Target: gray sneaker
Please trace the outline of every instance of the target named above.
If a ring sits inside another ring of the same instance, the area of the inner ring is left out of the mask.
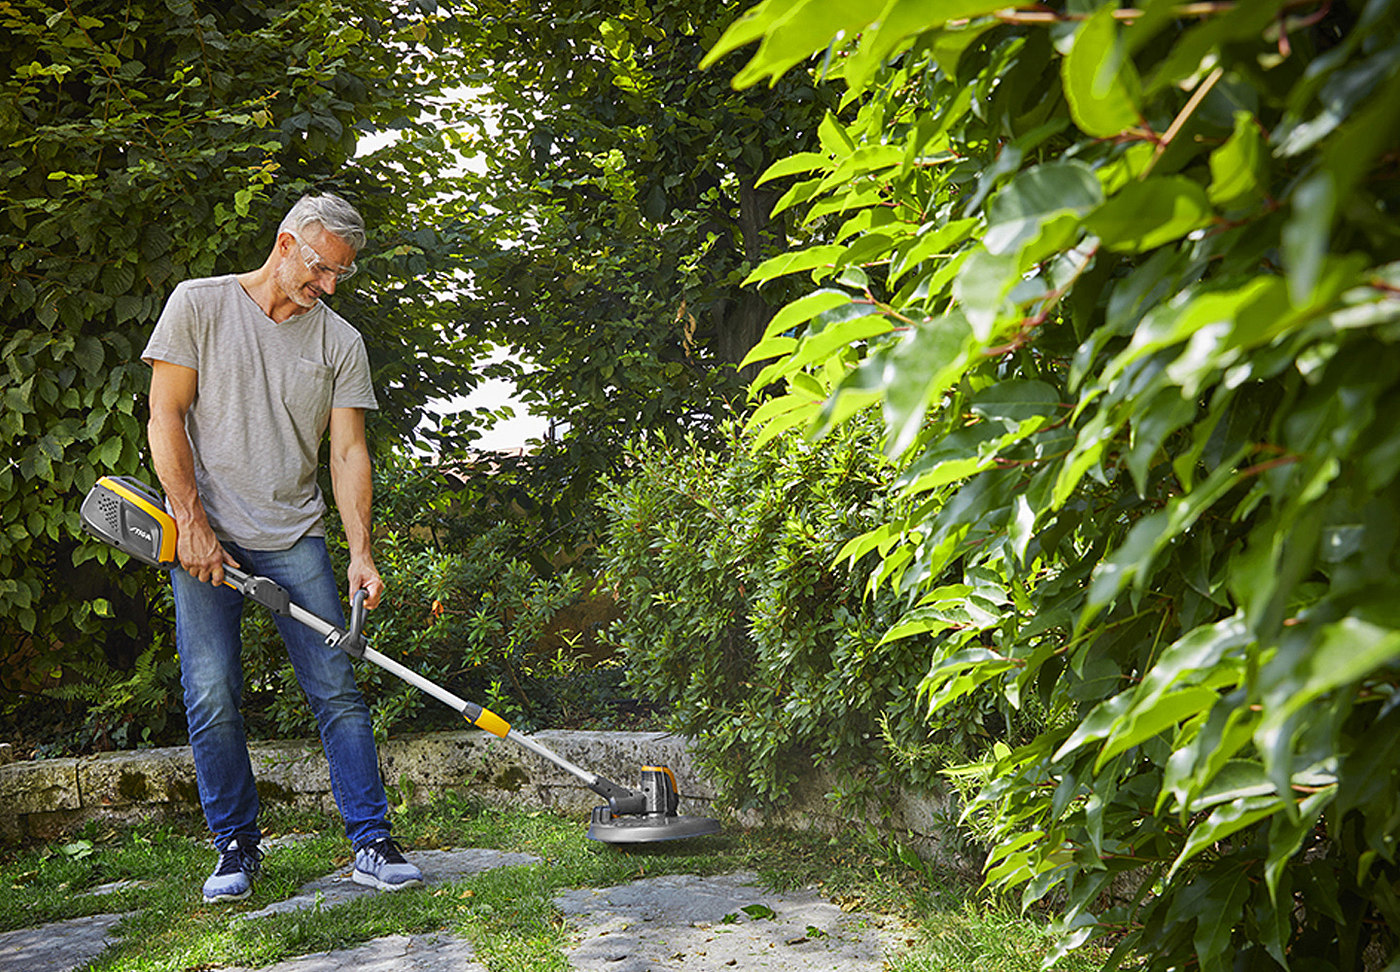
[[[231,839],[222,850],[214,872],[203,885],[203,896],[205,901],[210,903],[243,899],[251,894],[253,878],[259,873],[262,855],[256,844],[244,838],[243,843],[236,837]]]
[[[384,837],[366,844],[357,850],[352,878],[355,883],[388,891],[393,891],[421,884],[423,879],[420,870],[405,859],[392,838]]]

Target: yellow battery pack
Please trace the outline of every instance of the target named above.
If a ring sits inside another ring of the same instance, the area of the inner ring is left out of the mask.
[[[80,517],[85,530],[107,543],[145,563],[164,568],[176,566],[177,527],[174,520],[165,509],[162,497],[148,486],[137,479],[123,476],[102,476],[86,496],[80,509]]]

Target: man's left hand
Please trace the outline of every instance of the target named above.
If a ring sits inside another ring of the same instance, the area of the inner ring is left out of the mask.
[[[385,585],[373,562],[368,560],[351,561],[347,574],[350,592],[354,592],[363,589],[368,593],[365,604],[368,609],[376,608],[385,589]]]

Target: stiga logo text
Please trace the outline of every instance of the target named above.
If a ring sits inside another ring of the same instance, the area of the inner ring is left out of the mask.
[[[151,533],[137,526],[129,526],[128,528],[129,532],[135,534],[148,542],[152,542],[153,538]]]

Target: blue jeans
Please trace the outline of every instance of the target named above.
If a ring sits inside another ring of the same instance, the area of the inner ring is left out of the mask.
[[[176,606],[176,636],[189,732],[201,804],[209,827],[221,849],[233,836],[256,843],[260,835],[257,821],[259,802],[248,752],[241,709],[243,685],[240,623],[245,597],[232,588],[201,583],[179,567],[171,572]],[[317,720],[334,796],[344,821],[346,835],[356,848],[388,834],[386,796],[380,776],[369,710],[356,685],[350,659],[343,651],[326,645],[322,636],[290,618],[275,618],[298,680]],[[339,591],[323,537],[305,537],[286,551],[252,551],[227,542],[223,545],[246,573],[270,578],[288,590],[294,603],[338,626],[345,626]]]

